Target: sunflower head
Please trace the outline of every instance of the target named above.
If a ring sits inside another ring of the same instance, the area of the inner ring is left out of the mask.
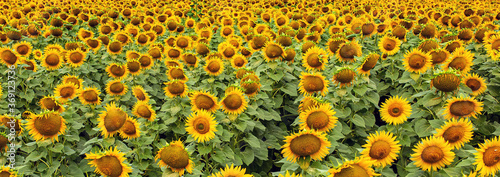
[[[408,52],[403,60],[403,63],[407,71],[417,73],[423,73],[427,71],[431,66],[431,57],[429,54],[425,53],[420,50],[416,48],[415,48],[410,52]]]
[[[386,54],[388,55],[392,55],[396,54],[399,50],[401,43],[401,41],[397,38],[389,35],[385,35],[380,41],[378,45],[381,52]]]
[[[365,57],[363,62],[360,66],[358,70],[358,74],[359,73],[363,75],[370,75],[370,74],[371,69],[373,69],[378,61],[381,57],[379,54],[375,53],[371,53]]]
[[[110,80],[112,81],[108,81],[108,83],[106,85],[106,91],[109,95],[116,96],[120,96],[124,95],[127,91],[128,89],[127,85],[126,85],[119,80]]]
[[[412,109],[408,101],[404,98],[398,96],[394,96],[386,100],[382,105],[380,109],[381,119],[388,123],[396,125],[404,123],[411,114]]]
[[[328,176],[335,177],[348,177],[352,176],[367,177],[377,176],[380,174],[375,173],[373,169],[369,167],[375,163],[374,161],[367,158],[359,157],[355,159],[350,161],[344,162],[341,166],[337,168],[333,168],[327,171],[331,174]]]
[[[244,55],[240,54],[236,54],[231,60],[231,64],[233,68],[238,69],[244,67],[248,62],[247,58]]]
[[[222,60],[218,57],[211,57],[210,59],[206,61],[206,63],[204,67],[204,69],[209,75],[216,76],[220,75],[224,70],[224,64]]]
[[[452,69],[460,70],[461,72],[466,73],[470,71],[473,64],[472,61],[474,58],[474,54],[462,47],[455,49],[452,55],[452,56],[445,61],[442,67],[443,69],[447,70],[451,68]]]
[[[99,174],[104,176],[115,177],[124,177],[129,175],[132,171],[130,165],[124,163],[125,159],[126,161],[125,154],[121,152],[115,148],[110,147],[110,149],[106,151],[102,152],[94,153],[86,153],[86,159],[90,160],[89,164],[93,167],[96,167],[95,172]]]
[[[184,81],[187,81],[188,79],[186,75],[184,74],[184,70],[180,67],[169,67],[168,72],[167,70],[167,75],[170,80],[174,80],[176,79]]]
[[[347,42],[342,44],[339,48],[336,55],[340,62],[353,62],[355,61],[355,57],[358,57],[362,55],[361,46],[355,41],[350,41],[352,42]]]
[[[456,71],[450,70],[451,71],[446,71],[435,74],[435,75],[431,81],[431,86],[432,86],[441,91],[446,92],[451,92],[456,90],[461,82],[461,78],[460,76]]]
[[[311,159],[316,160],[320,160],[328,154],[328,149],[331,144],[326,138],[326,134],[322,133],[312,130],[304,130],[286,137],[284,141],[286,143],[281,147],[283,148],[281,152],[287,160],[294,162],[298,160],[310,157]]]
[[[444,114],[446,119],[452,119],[452,118],[456,119],[462,117],[466,118],[468,117],[472,117],[476,118],[477,114],[481,114],[481,112],[483,109],[483,103],[475,100],[475,99],[470,97],[461,95],[461,96],[452,98],[447,100],[447,102],[445,106],[445,111],[442,113]]]
[[[150,55],[148,54],[144,54],[140,56],[138,60],[140,62],[141,68],[142,69],[148,69],[152,67],[154,63],[154,61]]]
[[[440,64],[446,61],[450,55],[450,54],[447,50],[443,49],[435,49],[429,52],[432,61],[432,65],[434,66],[438,64]]]
[[[140,135],[140,124],[134,119],[130,117],[128,117],[123,126],[120,128],[119,133],[122,138],[129,139],[138,138]]]
[[[212,113],[216,111],[219,107],[216,97],[209,93],[204,91],[195,91],[192,96],[190,96],[191,103],[192,109],[193,111],[197,111],[204,110]]]
[[[328,88],[327,88],[329,81],[324,79],[326,78],[320,73],[301,73],[301,80],[299,84],[299,91],[307,96],[316,93],[320,93],[325,96],[328,91]]]
[[[485,81],[483,78],[474,73],[470,74],[467,74],[464,78],[463,83],[472,90],[471,96],[475,96],[479,95],[485,92],[487,88]]]
[[[499,154],[500,148],[500,140],[498,136],[497,136],[487,140],[482,144],[479,144],[479,148],[476,148],[477,153],[474,153],[476,160],[473,164],[477,165],[477,169],[475,170],[479,171],[480,175],[483,176],[495,176],[495,173],[497,173],[499,168],[500,168],[500,152]]]
[[[54,92],[56,97],[58,97],[60,102],[65,102],[76,97],[78,94],[80,90],[76,88],[78,87],[72,83],[61,83],[55,88]]]
[[[324,70],[325,68],[325,66],[328,62],[328,56],[326,52],[322,49],[318,47],[314,46],[310,48],[309,48],[303,57],[303,66],[309,71],[315,69],[320,70]]]
[[[500,45],[500,35],[494,35],[490,37],[489,36],[488,40],[484,46],[485,47],[487,52],[494,61],[495,61],[499,60],[500,56],[500,51],[499,53]]]
[[[165,95],[171,98],[178,97],[183,97],[187,95],[187,92],[188,88],[184,81],[178,80],[174,80],[164,83],[166,86],[164,87],[164,91]]]
[[[375,161],[373,165],[378,166],[384,167],[391,164],[396,158],[401,148],[401,146],[392,133],[383,131],[378,131],[374,134],[370,134],[366,144],[362,146],[366,148],[361,152],[362,156]]]
[[[204,110],[199,110],[201,111],[193,112],[190,117],[187,118],[186,127],[186,131],[191,135],[192,135],[195,140],[200,143],[207,142],[214,138],[215,136],[215,132],[217,131],[216,126],[217,122],[215,121],[213,116],[211,113]]]
[[[29,130],[29,134],[37,141],[48,139],[54,140],[58,141],[58,135],[65,133],[66,127],[66,122],[62,116],[60,116],[58,112],[49,111],[43,113],[39,115],[31,115],[31,116],[26,125]]]
[[[51,111],[56,111],[61,113],[65,110],[63,106],[57,102],[56,97],[54,96],[45,96],[41,99],[40,99],[39,103],[42,109],[45,109]]]
[[[356,75],[356,72],[352,69],[348,67],[343,67],[335,72],[333,79],[333,82],[340,85],[340,87],[350,86],[355,79]]]
[[[31,44],[32,43],[25,42],[27,41],[23,41],[18,43],[17,42],[14,46],[13,44],[13,49],[21,56],[27,57],[28,56],[31,54],[31,51],[33,48]]]
[[[247,107],[247,101],[244,96],[244,92],[239,89],[235,88],[236,89],[231,89],[227,91],[225,96],[219,104],[220,104],[226,113],[231,114],[235,114],[237,115],[242,113]]]
[[[154,121],[156,118],[156,113],[155,111],[149,103],[142,101],[137,101],[134,105],[132,112],[135,116],[139,117],[144,118],[150,121]]]
[[[428,137],[424,139],[418,144],[416,146],[413,150],[415,153],[411,155],[411,160],[414,161],[416,166],[419,167],[425,171],[436,171],[446,165],[452,164],[451,163],[455,157],[455,153],[451,151],[452,147],[442,137],[438,137],[432,136],[433,137]]]
[[[111,137],[119,131],[126,121],[128,116],[127,113],[120,108],[115,105],[115,103],[109,103],[111,104],[106,104],[106,108],[105,106],[106,111],[102,111],[99,115],[98,122],[99,120],[98,128],[99,126],[101,130],[101,134],[106,137]]]
[[[338,118],[334,116],[335,112],[331,107],[330,104],[326,104],[324,103],[317,106],[315,106],[304,111],[300,113],[299,120],[301,128],[301,129],[314,130],[321,132],[328,132],[332,129],[334,128]]]
[[[44,56],[42,58],[42,66],[43,66],[48,70],[54,70],[59,68],[62,66],[63,60],[61,54],[56,50],[51,49],[53,50],[48,49],[50,50],[44,52]]]
[[[439,137],[443,137],[445,141],[447,141],[453,149],[458,149],[462,147],[463,145],[471,140],[473,135],[473,127],[471,123],[468,119],[451,119],[453,120],[448,120],[440,129],[436,129],[437,134],[434,134],[434,136]]]
[[[6,175],[6,177],[18,177],[18,172],[13,169],[12,169],[8,166],[1,166],[0,169],[0,175]]]
[[[183,175],[185,171],[192,173],[193,167],[193,163],[189,156],[189,155],[182,142],[180,141],[174,141],[170,143],[169,143],[164,147],[160,149],[155,157],[155,160],[159,160],[158,165],[161,167],[167,167],[171,169],[172,171],[177,172],[181,175]]]
[[[328,53],[331,55],[335,55],[342,44],[346,42],[346,40],[342,38],[332,38],[328,41],[327,46],[328,44]]]
[[[111,77],[115,78],[116,79],[120,79],[124,78],[127,74],[127,69],[126,65],[119,64],[115,63],[111,63],[113,64],[107,66],[106,69],[107,74]]]
[[[266,57],[266,61],[273,61],[285,56],[286,53],[285,52],[284,48],[278,43],[272,42],[268,42],[264,48],[263,49],[264,56]]]

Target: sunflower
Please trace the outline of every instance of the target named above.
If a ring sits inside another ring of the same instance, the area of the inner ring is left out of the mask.
[[[140,125],[136,120],[131,118],[132,117],[128,117],[124,124],[120,129],[119,131],[120,137],[124,138],[125,139],[131,139],[140,137]]]
[[[365,57],[363,62],[360,66],[357,71],[362,75],[370,75],[370,70],[374,68],[381,56],[379,54],[375,53],[371,53]]]
[[[411,114],[412,109],[411,106],[408,101],[404,98],[397,96],[393,96],[385,101],[382,105],[380,109],[380,115],[382,119],[383,120],[387,123],[396,125],[404,123]]]
[[[18,177],[18,172],[12,169],[8,166],[1,166],[0,169],[0,175],[7,175],[7,177]]]
[[[295,174],[295,172],[292,172],[290,175],[289,171],[286,171],[285,175],[281,174],[278,175],[278,177],[302,177],[302,175],[300,174]]]
[[[386,54],[388,55],[392,55],[396,54],[399,50],[400,49],[401,41],[397,38],[392,36],[386,35],[380,40],[380,41],[378,45],[381,52]]]
[[[84,52],[79,48],[72,50],[67,52],[66,55],[67,60],[72,67],[76,67],[75,68],[80,66],[85,62],[86,58],[86,53]]]
[[[128,116],[126,112],[121,109],[121,108],[116,106],[114,102],[110,103],[105,106],[106,111],[102,111],[99,115],[98,121],[99,121],[98,127],[100,128],[101,132],[102,135],[107,138],[107,137],[111,137],[119,131],[125,123],[127,119]]]
[[[363,145],[365,149],[361,152],[362,156],[368,159],[375,161],[373,165],[377,167],[384,167],[393,163],[397,158],[397,154],[400,152],[401,146],[397,140],[396,142],[396,138],[392,133],[383,131],[378,131],[374,134],[370,133],[369,137],[367,139],[367,144]]]
[[[168,82],[164,83],[166,85],[164,88],[164,92],[167,97],[173,98],[178,96],[179,97],[183,97],[187,95],[187,92],[188,88],[184,81],[174,79]]]
[[[115,32],[113,36],[113,39],[120,42],[123,45],[121,46],[126,46],[131,40],[127,33],[124,31],[117,31],[119,32]]]
[[[236,89],[232,89],[226,90],[226,94],[225,96],[219,104],[220,104],[226,113],[238,115],[245,111],[248,105],[247,101],[243,95],[244,94],[240,89],[234,88]]]
[[[446,71],[435,74],[431,81],[431,87],[435,87],[439,90],[445,92],[451,92],[457,90],[461,82],[461,78],[459,74],[454,70],[449,70],[451,71]]]
[[[204,110],[213,113],[219,108],[219,106],[217,102],[217,98],[211,94],[207,92],[203,91],[195,91],[191,97],[190,95],[191,104],[193,113],[194,112],[202,110]]]
[[[341,88],[343,87],[350,86],[355,79],[356,75],[355,71],[352,69],[348,67],[342,67],[334,73],[333,81],[335,84],[339,84]]]
[[[411,160],[415,162],[414,164],[419,167],[425,171],[437,171],[437,169],[441,168],[447,165],[451,164],[455,156],[455,152],[452,152],[453,147],[448,144],[443,137],[437,137],[431,136],[433,137],[428,137],[424,139],[418,144],[416,146],[413,150],[415,153],[411,155]]]
[[[415,73],[425,73],[431,66],[431,57],[429,54],[425,53],[420,50],[416,48],[415,47],[412,51],[405,54],[403,61],[404,66],[407,71]]]
[[[129,59],[126,64],[128,72],[129,73],[133,76],[136,76],[140,74],[141,72],[141,64],[138,59]]]
[[[241,87],[243,88],[245,93],[248,97],[252,97],[258,94],[258,90],[259,91],[261,86],[262,86],[259,81],[249,80],[243,81],[243,79],[240,83]]]
[[[237,69],[244,67],[247,63],[248,65],[248,61],[247,59],[244,55],[240,54],[236,54],[236,55],[232,57],[231,62],[232,67],[236,69]]]
[[[108,76],[112,77],[116,79],[121,79],[125,77],[126,77],[127,73],[127,69],[126,65],[114,63],[111,63],[113,64],[107,66],[106,69],[105,69],[108,75]]]
[[[328,88],[327,88],[329,81],[324,79],[326,78],[320,73],[308,73],[302,72],[301,75],[301,80],[299,84],[299,91],[307,96],[315,93],[319,92],[324,96],[328,92]]]
[[[120,96],[124,95],[127,91],[127,85],[126,85],[119,80],[110,80],[112,81],[108,81],[106,85],[106,91],[109,95],[114,96]]]
[[[85,159],[92,160],[88,163],[92,167],[96,167],[95,172],[106,177],[128,177],[132,170],[130,165],[124,163],[125,159],[125,153],[120,152],[115,146],[114,150],[111,146],[110,149],[106,151],[102,152],[94,153],[86,153]]]
[[[485,81],[483,78],[474,73],[470,74],[467,74],[464,78],[463,83],[472,90],[471,96],[475,96],[479,95],[485,92],[487,88]]]
[[[438,49],[440,48],[439,43],[434,39],[427,39],[423,41],[419,44],[418,49],[422,51],[420,52],[428,53],[433,50]]]
[[[209,75],[216,76],[220,75],[224,70],[224,65],[222,61],[219,57],[213,57],[206,61],[204,68],[204,69]]]
[[[224,169],[220,169],[220,172],[211,174],[209,177],[253,177],[253,175],[249,174],[244,174],[246,173],[246,169],[245,168],[241,168],[241,166],[234,166],[234,164],[231,164],[230,168],[226,163],[226,167]]]
[[[154,65],[154,61],[149,54],[144,54],[140,56],[138,60],[139,61],[141,65],[141,69],[149,69]]]
[[[459,40],[456,40],[455,38],[455,40],[447,42],[446,46],[445,47],[445,48],[448,52],[453,53],[456,49],[461,48],[463,48],[463,42]]]
[[[123,44],[119,41],[115,41],[117,40],[113,41],[109,41],[111,42],[107,45],[107,49],[108,53],[113,54],[119,54],[121,53],[123,48]]]
[[[177,172],[182,176],[186,170],[188,173],[192,173],[194,164],[192,160],[190,159],[189,155],[182,142],[180,141],[174,141],[170,143],[168,143],[158,151],[156,156],[155,157],[155,161],[159,159],[158,165],[161,167],[166,167],[170,168],[173,172]]]
[[[27,57],[31,54],[31,50],[33,49],[32,44],[25,41],[23,41],[15,44],[14,44],[12,48],[17,52],[20,56]]]
[[[485,43],[484,47],[485,47],[488,54],[491,58],[492,60],[496,61],[500,59],[500,35],[494,35],[490,37],[489,36],[488,41],[485,41]]]
[[[149,98],[150,98],[149,96],[142,86],[138,85],[132,87],[132,92],[134,96],[135,96],[138,101],[143,101],[147,103],[148,101],[149,103]]]
[[[181,48],[177,47],[167,47],[169,48],[165,49],[165,53],[167,54],[167,58],[170,60],[176,60],[180,59],[181,55],[182,55],[183,51]],[[148,51],[149,55],[151,55],[153,59],[161,59],[162,57],[161,52],[159,48],[153,48]]]
[[[168,59],[164,61],[165,66],[168,68],[176,67],[181,68],[183,68],[183,64],[177,60],[174,60]]]
[[[325,66],[328,62],[328,56],[326,52],[322,49],[316,46],[312,46],[314,47],[309,48],[302,58],[303,58],[303,62],[302,66],[306,68],[307,72],[308,71],[315,69],[320,70],[324,70],[325,68]]]
[[[199,60],[195,54],[193,53],[183,53],[180,58],[182,58],[182,59],[187,65],[195,68],[198,67]]]
[[[499,161],[500,155],[499,150],[500,152],[500,140],[498,136],[485,141],[483,144],[479,144],[479,148],[476,148],[477,153],[474,153],[476,160],[473,164],[477,165],[477,169],[476,169],[481,175],[482,176],[495,176],[495,175],[500,169],[500,165]]]
[[[450,69],[448,68],[452,68],[458,70],[459,70],[464,73],[468,73],[471,69],[472,64],[473,65],[472,61],[474,56],[471,52],[462,47],[461,47],[459,48],[458,48],[453,52],[451,57],[443,64],[442,68],[446,70]]]
[[[328,148],[330,147],[331,143],[326,139],[326,134],[312,130],[303,130],[290,136],[286,136],[284,142],[286,143],[282,146],[282,150],[281,152],[287,160],[294,162],[309,157],[314,160],[320,160],[326,156],[329,152]]]
[[[75,85],[72,83],[61,83],[54,89],[55,96],[59,98],[58,100],[62,102],[65,102],[76,97],[78,95],[79,91],[79,90],[76,85]]]
[[[333,168],[327,171],[331,174],[327,177],[335,177],[354,176],[358,177],[359,176],[368,177],[379,176],[379,174],[375,173],[373,169],[369,167],[376,162],[367,158],[362,158],[358,157],[354,160],[348,161],[343,163],[339,168],[333,169]]]
[[[215,121],[213,116],[211,113],[204,110],[199,110],[201,111],[193,112],[190,117],[188,117],[186,122],[185,124],[186,128],[185,128],[188,133],[199,143],[203,143],[209,141],[215,137],[215,132],[217,131],[216,126],[217,122]]]
[[[184,71],[181,67],[175,66],[177,67],[169,67],[168,72],[167,70],[167,75],[170,80],[174,80],[176,79],[184,81],[187,81],[188,79],[186,75],[185,76]]]
[[[347,41],[348,40],[346,40],[342,38],[332,38],[327,42],[328,48],[328,50],[327,50],[329,54],[330,55],[332,56],[336,54],[341,45]]]
[[[137,101],[134,105],[132,112],[132,113],[138,117],[144,118],[150,121],[154,121],[156,118],[156,113],[154,109],[152,109],[152,106],[146,102],[142,101]]]
[[[340,45],[338,50],[337,51],[336,57],[342,62],[353,62],[355,61],[355,57],[358,57],[362,55],[362,53],[361,46],[355,41],[350,41],[352,42],[347,42]]]
[[[96,51],[100,49],[102,44],[100,43],[102,43],[101,40],[96,39],[92,38],[89,38],[85,40],[85,44],[91,49]]]
[[[468,119],[451,119],[446,122],[440,129],[436,129],[437,133],[433,136],[439,137],[443,137],[445,141],[447,141],[451,147],[455,149],[459,149],[465,144],[463,143],[467,143],[472,139],[473,133],[473,127],[471,123]]]
[[[63,59],[60,53],[56,50],[52,50],[45,51],[44,55],[42,58],[42,66],[43,66],[48,70],[55,70],[61,67],[63,62]]]
[[[471,98],[467,96],[465,98],[462,94],[460,97],[454,97],[450,99],[447,100],[445,106],[445,111],[442,113],[444,114],[446,119],[453,119],[473,117],[476,118],[477,114],[481,114],[481,111],[483,111],[483,102],[476,101],[474,98]]]
[[[331,107],[330,104],[324,104],[326,103],[322,104],[318,105],[320,106],[315,106],[304,111],[300,113],[299,118],[300,125],[301,129],[311,130],[311,129],[316,131],[323,132],[328,132],[335,127],[336,121],[337,123],[338,118],[333,115],[336,113]]]
[[[58,141],[58,135],[65,133],[66,127],[66,122],[64,118],[60,116],[58,112],[48,111],[50,112],[45,112],[39,115],[32,115],[26,124],[25,124],[29,130],[29,134],[37,141],[48,139],[54,140]]]
[[[39,100],[39,104],[43,110],[44,109],[51,111],[55,111],[61,113],[66,109],[62,106],[62,105],[58,103],[55,97],[56,96],[44,96],[43,98]]]
[[[303,100],[301,100],[301,101],[298,108],[298,112],[301,113],[313,108],[318,107],[322,104],[323,104],[321,100],[318,98],[310,96],[305,96]]]
[[[447,50],[443,49],[435,49],[431,51],[430,52],[429,54],[431,55],[432,65],[434,66],[438,64],[440,64],[446,61],[450,55],[450,54]]]
[[[94,33],[91,31],[87,30],[83,28],[80,28],[77,34],[78,39],[82,41],[85,41],[87,39],[92,38],[94,37]]]
[[[40,60],[42,58],[43,54],[43,52],[39,49],[35,49],[37,50],[33,50],[33,52],[32,52],[35,59]]]
[[[268,62],[276,60],[282,57],[285,57],[286,54],[284,49],[279,43],[271,42],[273,41],[269,42],[268,42],[262,50],[263,53],[265,57],[266,61],[268,61]]]
[[[89,87],[89,88],[82,89],[79,93],[78,97],[79,97],[81,103],[84,104],[90,104],[97,105],[101,103],[101,100],[99,96],[100,92],[97,88],[93,87]]]

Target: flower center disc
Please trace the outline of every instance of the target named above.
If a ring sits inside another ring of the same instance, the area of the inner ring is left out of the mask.
[[[56,66],[58,65],[60,61],[59,60],[59,56],[56,54],[51,54],[49,55],[48,55],[46,59],[46,63],[51,66]]]
[[[122,83],[118,82],[114,83],[110,85],[110,90],[111,92],[116,94],[117,93],[121,93],[124,89],[124,85]]]
[[[283,50],[278,46],[273,44],[274,45],[270,45],[267,47],[266,54],[269,58],[276,58],[282,55],[283,54]]]
[[[395,49],[396,45],[396,41],[392,39],[388,39],[384,41],[383,45],[384,49],[388,51],[393,51],[391,50]]]
[[[184,38],[179,38],[179,40],[177,40],[177,46],[182,48],[186,48],[189,44],[188,40]]]
[[[355,49],[349,45],[347,45],[343,46],[340,50],[340,54],[342,58],[350,60],[355,58],[353,57],[358,54],[357,53]]]
[[[500,40],[496,39],[498,40],[493,41],[491,45],[493,50],[497,50],[500,49]]]
[[[225,54],[223,55],[230,58],[231,57],[234,55],[235,55],[235,51],[232,47],[228,47],[224,50],[223,54]]]
[[[49,110],[57,110],[61,107],[60,106],[56,104],[56,103],[53,99],[49,98],[45,98],[41,101],[43,106]]]
[[[312,129],[317,129],[315,130],[321,129],[327,126],[329,122],[329,117],[325,112],[321,111],[317,111],[312,113],[307,117],[307,121],[306,122],[308,127]]]
[[[20,45],[22,46],[17,47],[16,51],[20,54],[22,55],[26,55],[28,53],[29,49],[29,47],[25,45]]]
[[[83,55],[79,53],[72,53],[70,56],[70,60],[74,63],[78,63],[82,61],[83,59]]]
[[[182,69],[178,68],[174,68],[170,73],[171,73],[172,78],[177,79],[182,79],[184,78],[184,74]]]
[[[211,61],[208,66],[209,67],[207,67],[210,72],[214,72],[214,73],[219,71],[220,69],[220,64],[216,61]]]
[[[169,50],[168,53],[169,57],[174,58],[176,58],[180,56],[180,51],[176,49],[171,49],[173,50]],[[155,51],[151,52],[156,54],[154,55],[159,55],[160,52],[158,51]],[[160,58],[158,57],[153,57],[156,58]]]
[[[174,82],[170,84],[169,84],[168,88],[169,92],[175,95],[178,95],[184,92],[184,88],[185,90],[183,83],[179,82]]]
[[[309,134],[305,134],[297,137],[293,139],[290,143],[290,147],[292,152],[297,155],[302,157],[306,156],[311,155],[319,151],[321,147],[321,140],[317,137],[314,135]]]
[[[120,77],[124,75],[125,73],[125,69],[119,66],[115,65],[112,65],[110,69],[111,73],[117,77]]]
[[[171,146],[173,145],[166,147],[162,150],[160,154],[161,160],[169,166],[173,168],[181,169],[187,167],[189,163],[189,156],[187,152],[181,147],[177,146]]]
[[[252,94],[256,92],[257,92],[257,91],[259,87],[260,86],[256,83],[253,83],[249,84],[244,84],[243,86],[245,89],[245,94]]]
[[[435,64],[439,64],[445,61],[447,56],[445,52],[443,51],[433,51],[430,53],[432,58],[432,63]]]
[[[150,118],[151,116],[151,112],[148,108],[148,107],[144,105],[140,105],[137,109],[138,114],[143,117],[146,118]]]
[[[450,112],[452,115],[459,116],[466,116],[470,114],[474,111],[475,105],[473,102],[469,101],[459,101],[452,103],[450,106]]]
[[[242,67],[244,64],[244,60],[241,58],[235,58],[233,62],[234,62],[235,66],[240,67]]]
[[[350,83],[354,78],[354,74],[351,70],[347,69],[345,70],[343,70],[339,72],[336,76],[336,81],[337,81],[341,83]]]
[[[108,176],[113,177],[118,177],[122,174],[123,168],[120,161],[114,156],[105,156],[98,159],[96,160],[97,168],[103,173]]]
[[[210,129],[210,125],[209,121],[205,118],[198,118],[194,121],[193,125],[197,132],[201,134],[206,134]]]
[[[484,152],[483,157],[484,164],[489,167],[492,166],[496,165],[500,160],[500,146],[494,146],[489,148]]]
[[[62,98],[66,98],[71,97],[74,93],[74,89],[71,87],[65,87],[61,89],[60,93]]]
[[[50,136],[55,135],[60,131],[61,127],[62,120],[60,116],[56,114],[52,113],[48,113],[50,114],[46,114],[41,117],[37,118],[34,122],[34,126],[38,132],[39,133],[42,135],[46,136]]]
[[[309,76],[311,77],[306,77],[304,80],[304,84],[303,84],[306,91],[310,92],[321,91],[323,89],[324,85],[323,80],[319,77],[313,76]]]
[[[236,94],[230,94],[232,95],[228,95],[223,101],[223,102],[227,108],[232,109],[230,110],[235,110],[241,107],[242,103],[242,100],[240,96]]]
[[[419,54],[414,54],[409,57],[409,62],[408,60],[409,66],[413,69],[419,69],[423,67],[424,67],[426,60],[427,59],[423,56]]]
[[[136,128],[132,122],[130,121],[126,121],[122,127],[121,129],[123,132],[124,133],[128,135],[134,135],[136,132]]]
[[[336,177],[368,177],[370,176],[363,167],[360,166],[356,164],[354,164],[350,166],[350,167],[342,169],[339,173],[335,174]]]
[[[451,67],[458,70],[462,70],[465,69],[466,65],[466,61],[465,57],[462,57],[460,56],[455,58],[451,61],[453,62],[450,62],[449,67]]]
[[[0,177],[10,177],[11,173],[10,175],[10,172],[6,171],[2,171],[1,173],[0,171]]]
[[[87,101],[92,102],[94,102],[98,100],[98,96],[96,92],[91,90],[83,92],[83,94],[82,94],[84,99]]]
[[[443,134],[444,139],[449,142],[452,143],[456,142],[460,140],[461,140],[464,135],[465,131],[464,127],[460,126],[451,126],[453,127],[449,127]]]
[[[146,56],[143,56],[139,58],[139,62],[140,62],[142,67],[147,67],[151,65],[151,60],[150,58]]]
[[[460,79],[456,76],[455,75],[450,73],[451,74],[446,74],[440,75],[433,79],[432,82],[433,86],[434,86],[441,91],[445,92],[449,92],[453,91],[457,89],[460,83]]]
[[[377,62],[380,57],[380,55],[376,54],[378,55],[373,55],[369,57],[365,63],[363,64],[362,69],[364,71],[368,71],[374,68]]]
[[[307,63],[312,67],[318,67],[322,66],[322,62],[319,59],[319,55],[316,53],[312,53],[314,54],[309,55],[307,59]]]
[[[471,88],[472,91],[478,91],[476,90],[480,89],[481,85],[480,81],[479,81],[475,79],[469,79],[468,81],[467,79],[466,85],[470,88]]]
[[[369,154],[370,157],[376,159],[383,159],[388,156],[391,151],[391,147],[389,143],[380,139],[372,144]]]
[[[116,52],[120,51],[122,47],[120,42],[112,42],[109,47],[110,51],[115,52]]]
[[[402,109],[401,105],[400,105],[396,103],[392,104],[391,104],[388,109],[388,113],[393,117],[397,117],[401,115],[402,113]]]
[[[184,57],[184,58],[186,62],[186,63],[194,65],[195,64],[196,64],[197,59],[195,55],[189,54]]]
[[[438,162],[444,158],[444,154],[440,147],[434,146],[429,146],[424,149],[421,154],[421,158],[424,162],[429,163],[434,163]]]
[[[340,45],[344,43],[344,41],[340,40],[338,41],[334,41],[329,43],[329,50],[333,53],[334,53],[339,49]]]
[[[125,112],[117,108],[114,108],[109,110],[104,118],[104,125],[107,131],[108,130],[109,132],[113,132],[120,129],[126,121],[127,115]]]
[[[131,61],[133,62],[128,62],[127,65],[128,70],[131,72],[136,72],[140,70],[140,66],[141,66],[139,62],[137,61]]]
[[[215,103],[209,96],[203,95],[198,95],[195,100],[195,103],[198,108],[202,108],[203,109],[208,110],[214,106],[215,104]]]

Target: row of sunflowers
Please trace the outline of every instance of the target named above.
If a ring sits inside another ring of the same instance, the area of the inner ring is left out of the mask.
[[[498,61],[500,57],[499,4],[495,2],[457,0],[452,2],[427,0],[402,2],[393,0],[373,1],[329,0],[211,1],[172,0],[162,1],[119,0],[115,1],[102,0],[56,1],[0,0],[0,83],[0,120],[0,146],[2,150],[0,176],[104,176],[109,177],[144,176],[209,176],[220,177],[277,176],[282,177],[321,176],[337,177],[352,176],[368,177],[373,176],[500,176],[500,71]],[[14,148],[14,157],[9,153]]]

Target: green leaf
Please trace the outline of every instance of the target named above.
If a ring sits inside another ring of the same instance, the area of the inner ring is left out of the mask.
[[[251,146],[249,147],[258,148],[260,147],[260,140],[252,134],[248,134],[248,136],[249,137],[245,138],[245,141]]]
[[[170,108],[170,111],[171,115],[174,115],[178,113],[182,108],[179,106],[174,106]]]
[[[367,92],[368,88],[366,85],[356,85],[353,89],[354,92],[360,96],[362,96]]]
[[[355,114],[355,115],[352,120],[352,121],[356,126],[365,127],[365,122],[363,118],[357,114]]]
[[[203,144],[197,144],[198,149],[198,153],[199,151],[200,155],[204,155],[207,154],[212,151],[212,147],[210,145],[206,146]]]
[[[269,76],[270,77],[275,81],[278,81],[282,79],[284,75],[283,70],[277,70],[275,71],[273,72],[275,73],[270,73]]]
[[[45,156],[47,154],[41,153],[38,151],[34,151],[28,155],[25,160],[27,162],[34,161],[38,161],[40,158]]]
[[[242,158],[243,162],[247,165],[250,165],[254,160],[255,156],[253,151],[252,148],[248,147],[247,146],[243,152],[241,152],[242,156]]]
[[[223,149],[223,151],[227,158],[232,159],[236,158],[234,157],[234,153],[232,149],[228,146],[224,146]]]
[[[75,153],[75,151],[69,147],[67,146],[65,146],[63,150],[64,154],[69,155],[71,155]]]
[[[283,86],[285,87],[281,87],[280,90],[281,90],[285,93],[289,95],[294,97],[298,95],[297,92],[297,84],[289,83],[288,83]]]
[[[426,119],[421,119],[415,122],[415,128],[414,126],[415,131],[419,137],[425,137],[431,135],[432,135],[432,130],[433,132],[434,128],[432,128]]]
[[[64,147],[64,145],[60,143],[56,144],[55,146],[47,148],[53,152],[61,152],[61,151]]]

